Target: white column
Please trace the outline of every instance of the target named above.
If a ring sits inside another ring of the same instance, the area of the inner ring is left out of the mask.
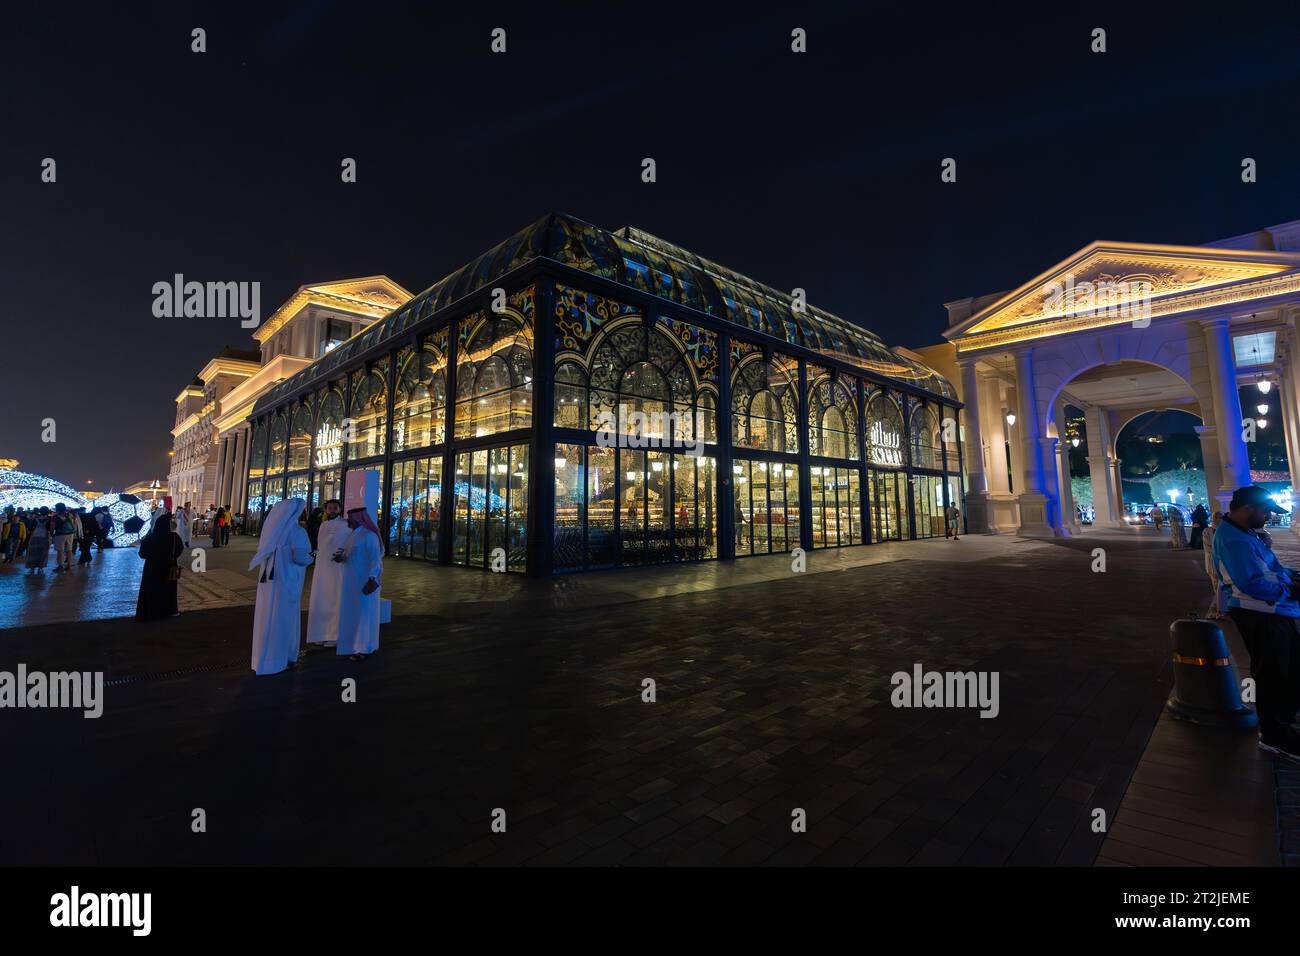
[[[1005,495],[1010,493],[1006,446],[1007,440],[1007,428],[1002,407],[1001,384],[996,375],[986,376],[980,374],[980,397],[981,419],[984,426],[983,435],[985,446],[986,481],[988,493]]]
[[[1089,472],[1096,526],[1116,527],[1123,524],[1121,500],[1116,499],[1113,481],[1112,457],[1110,449],[1110,433],[1108,417],[1104,409],[1095,406],[1085,410],[1085,424],[1087,439]]]
[[[1201,323],[1206,344],[1206,355],[1212,393],[1220,462],[1222,483],[1218,489],[1210,489],[1210,495],[1219,501],[1220,509],[1226,513],[1233,490],[1250,483],[1249,455],[1242,433],[1243,416],[1237,391],[1235,363],[1228,318],[1206,321]]]
[[[235,501],[231,501],[232,507],[241,512],[245,509],[247,502],[247,462],[249,434],[249,426],[245,425],[237,429],[235,433],[236,444],[234,460],[236,470],[233,484]]]
[[[1042,536],[1053,534],[1057,523],[1053,518],[1056,502],[1049,501],[1044,462],[1055,452],[1051,447],[1051,440],[1044,441],[1041,429],[1042,410],[1039,408],[1035,388],[1032,352],[1027,350],[1015,354],[1017,402],[1018,409],[1015,429],[1019,431],[1022,462],[1022,482],[1018,497],[1020,510],[1020,534]]]
[[[227,488],[228,439],[220,437],[217,448],[217,464],[214,493],[218,506],[222,505]]]
[[[988,503],[989,486],[983,438],[984,429],[982,419],[984,407],[980,399],[979,377],[974,360],[959,362],[964,405],[963,416],[966,444],[964,450],[964,460],[969,488],[963,501],[968,534],[985,533],[992,531]]]
[[[985,493],[989,490],[984,461],[984,448],[982,438],[981,408],[979,398],[978,374],[974,360],[959,362],[963,391],[965,436],[966,440],[965,461],[970,493]]]
[[[1069,455],[1070,443],[1062,436],[1057,442],[1057,464],[1058,482],[1060,489],[1062,523],[1067,532],[1077,529],[1077,514],[1072,492]],[[1058,433],[1061,427],[1058,419]]]

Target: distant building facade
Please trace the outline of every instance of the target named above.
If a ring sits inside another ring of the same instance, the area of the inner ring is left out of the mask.
[[[245,498],[249,431],[247,417],[260,396],[411,298],[411,293],[383,275],[302,286],[253,332],[258,349],[248,350],[227,349],[210,361],[178,396],[176,426],[173,430],[173,462],[168,478],[168,492],[178,504],[190,501],[197,507],[228,504],[238,513]]]

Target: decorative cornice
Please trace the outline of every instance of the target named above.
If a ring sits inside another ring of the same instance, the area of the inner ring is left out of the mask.
[[[1067,316],[1026,323],[995,331],[962,335],[953,339],[959,353],[969,353],[979,350],[1099,328],[1135,324],[1132,315],[1116,315],[1111,309],[1095,309]],[[1152,318],[1218,307],[1300,292],[1300,273],[1288,273],[1245,282],[1234,283],[1226,287],[1166,296],[1152,301],[1146,305],[1146,318]]]

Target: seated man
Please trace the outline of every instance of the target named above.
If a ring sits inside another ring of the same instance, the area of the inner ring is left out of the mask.
[[[1237,626],[1250,655],[1251,674],[1256,684],[1256,706],[1260,728],[1259,749],[1300,761],[1300,736],[1292,726],[1300,701],[1300,605],[1297,601],[1297,583],[1256,532],[1264,526],[1272,512],[1285,513],[1260,486],[1246,486],[1234,491],[1229,511],[1213,537],[1212,552],[1230,617]]]

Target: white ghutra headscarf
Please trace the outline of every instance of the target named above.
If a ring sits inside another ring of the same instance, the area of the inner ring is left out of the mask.
[[[267,515],[262,527],[258,549],[250,563],[249,571],[269,562],[269,569],[264,569],[260,578],[263,582],[274,578],[274,557],[278,549],[288,544],[292,531],[296,527],[298,517],[305,507],[304,499],[295,497],[285,499],[277,503]]]

